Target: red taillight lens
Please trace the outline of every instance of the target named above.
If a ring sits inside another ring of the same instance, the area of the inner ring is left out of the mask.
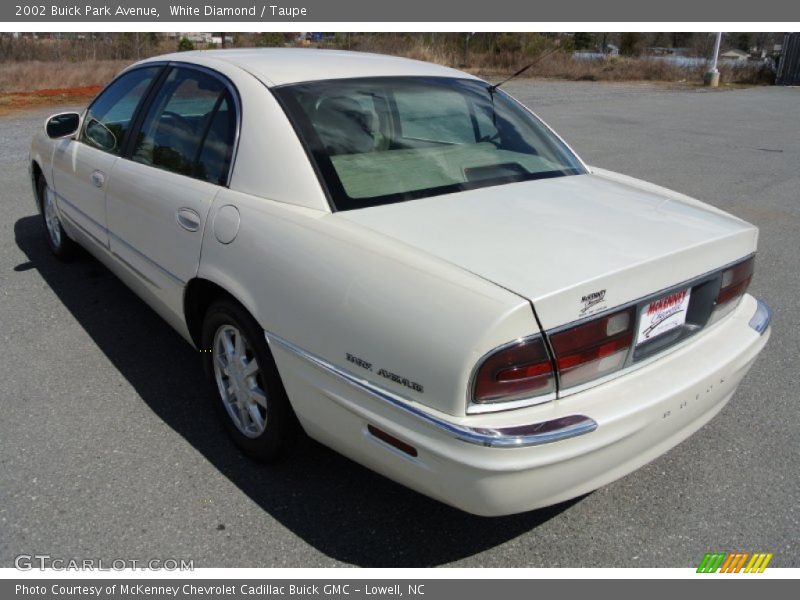
[[[573,387],[620,369],[624,364],[633,339],[635,319],[635,307],[617,312],[550,335],[551,342],[562,388]]]
[[[737,299],[744,295],[752,279],[754,268],[754,257],[751,257],[723,271],[721,288],[716,301],[716,305],[720,306]]]
[[[477,403],[486,403],[512,400],[547,394],[555,391],[555,381],[551,361],[541,337],[535,336],[501,349],[488,356],[479,366],[474,380],[473,401]]]
[[[541,336],[536,336],[498,350],[483,361],[477,371],[473,386],[473,402],[478,403],[504,402],[540,396],[556,391],[554,366],[558,374],[559,389],[567,389],[601,378],[625,367],[635,338],[637,309],[632,306],[547,335],[552,354],[552,360]],[[749,287],[754,271],[754,258],[752,256],[722,271],[721,284],[709,322],[713,322],[734,309]],[[713,284],[713,277],[703,283]]]

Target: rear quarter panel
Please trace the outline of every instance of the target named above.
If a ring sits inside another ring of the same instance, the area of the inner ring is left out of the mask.
[[[223,287],[244,304],[265,330],[397,394],[452,415],[465,414],[469,374],[480,357],[498,345],[539,331],[529,302],[489,282],[330,213],[285,204],[224,189],[214,203],[204,238],[199,276]],[[216,240],[213,223],[216,212],[227,203],[238,207],[242,223],[234,241],[225,245]],[[421,392],[379,375],[381,368],[421,385]],[[348,353],[371,364],[371,369],[348,361]]]

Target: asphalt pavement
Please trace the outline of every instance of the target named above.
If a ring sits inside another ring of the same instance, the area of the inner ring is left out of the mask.
[[[762,551],[776,554],[770,567],[800,567],[800,400],[798,396],[800,365],[800,89],[772,87],[714,91],[649,85],[516,81],[503,86],[551,124],[589,164],[623,172],[694,196],[759,225],[761,232],[753,291],[774,308],[773,337],[727,408],[689,440],[631,475],[570,503],[521,515],[491,519],[470,516],[409,491],[306,439],[291,460],[279,466],[260,466],[237,453],[214,418],[197,353],[101,265],[87,255],[63,265],[48,253],[31,195],[26,162],[31,134],[55,108],[0,117],[0,530],[0,566],[11,566],[18,554],[47,554],[60,558],[145,559],[193,559],[195,567],[446,566],[523,567],[695,567],[707,551]]]

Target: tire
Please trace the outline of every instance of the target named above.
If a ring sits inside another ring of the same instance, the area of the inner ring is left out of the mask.
[[[287,454],[296,440],[299,427],[262,329],[245,309],[233,301],[224,300],[213,303],[205,314],[202,331],[202,352],[205,371],[213,388],[213,403],[230,437],[246,455],[261,462],[276,462]]]
[[[44,177],[40,175],[37,180],[37,192],[41,210],[40,210],[44,227],[46,241],[52,253],[58,258],[62,260],[68,260],[74,256],[76,245],[67,235],[61,224],[55,204],[55,199]]]

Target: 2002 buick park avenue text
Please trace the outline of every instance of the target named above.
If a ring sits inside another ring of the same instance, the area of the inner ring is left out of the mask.
[[[415,490],[474,514],[501,515],[530,510],[582,495],[635,470],[687,438],[723,408],[769,338],[769,307],[746,293],[753,273],[758,232],[754,226],[692,198],[630,177],[585,165],[556,133],[497,86],[442,66],[370,54],[297,49],[239,50],[180,53],[146,60],[127,68],[81,113],[55,114],[34,137],[28,166],[48,245],[59,258],[68,258],[78,243],[104,263],[200,352],[217,410],[234,442],[249,456],[268,462],[281,458],[301,431],[360,463]]]

